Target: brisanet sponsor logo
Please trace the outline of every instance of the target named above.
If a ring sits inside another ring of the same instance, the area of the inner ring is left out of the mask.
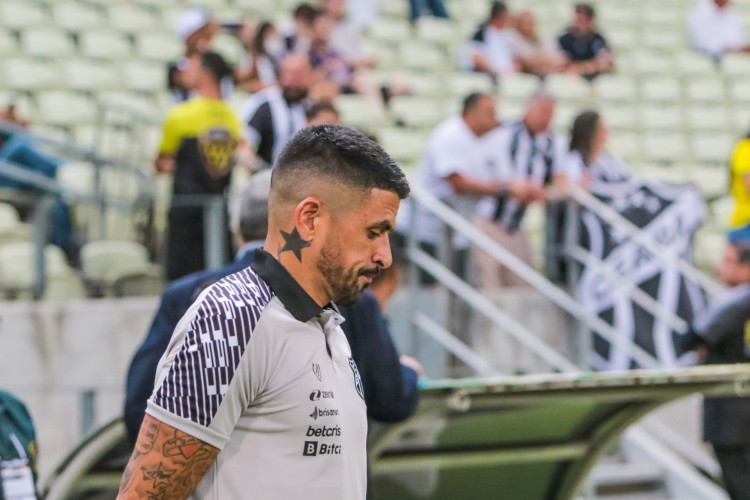
[[[334,391],[329,391],[313,390],[308,398],[312,401],[317,401],[321,399],[334,399]]]
[[[312,413],[309,415],[313,420],[317,420],[317,418],[327,417],[332,416],[338,416],[339,414],[338,409],[319,408],[316,406]]]
[[[305,441],[304,443],[303,456],[333,455],[341,455],[341,445],[336,444],[332,444],[320,443],[317,441]]]
[[[329,427],[325,426],[321,427],[317,427],[309,426],[307,431],[306,436],[311,437],[341,437],[341,430],[338,425],[334,427]]]

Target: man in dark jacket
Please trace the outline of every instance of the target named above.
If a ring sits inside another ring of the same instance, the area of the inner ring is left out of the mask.
[[[124,417],[130,444],[135,443],[145,413],[146,403],[153,390],[156,371],[159,360],[166,350],[177,323],[204,289],[226,276],[242,270],[252,263],[254,250],[262,245],[268,229],[268,212],[267,201],[271,171],[267,170],[257,174],[244,194],[239,207],[239,224],[234,229],[243,242],[234,262],[216,270],[209,270],[191,274],[171,283],[164,292],[159,308],[146,338],[133,357],[127,378]],[[381,287],[375,286],[372,294],[365,295],[355,304],[340,311],[346,320],[342,327],[351,347],[352,355],[360,370],[369,417],[379,421],[396,422],[408,418],[416,407],[419,364],[410,358],[404,357],[401,364],[375,294],[382,296],[387,290],[385,276],[381,278]]]
[[[687,348],[696,348],[701,359],[707,364],[750,363],[750,243],[730,243],[726,249],[719,271],[721,280],[731,288],[715,299],[706,310],[695,318],[692,330],[686,337]],[[731,500],[750,499],[750,411],[750,398],[706,398],[704,405],[704,439],[711,443],[722,470],[725,486]]]

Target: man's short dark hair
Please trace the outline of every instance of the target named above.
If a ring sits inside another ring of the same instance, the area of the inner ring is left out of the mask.
[[[312,120],[319,114],[325,112],[329,112],[335,114],[336,116],[340,116],[340,114],[333,104],[329,101],[318,101],[309,108],[306,112],[306,117],[308,121]]]
[[[477,107],[482,97],[489,97],[488,94],[483,93],[479,92],[475,92],[466,96],[463,101],[462,108],[462,115],[464,115]]]
[[[305,24],[312,25],[316,18],[320,16],[321,12],[319,9],[308,3],[300,3],[295,9],[293,14],[294,18],[302,20]]]
[[[750,241],[737,241],[730,244],[736,249],[737,253],[737,259],[738,263],[745,265],[750,264]]]
[[[588,3],[577,3],[574,8],[576,13],[584,14],[588,19],[594,19],[595,15],[595,11],[592,5]]]
[[[491,20],[503,15],[508,11],[507,6],[505,2],[501,1],[492,1],[490,9],[490,14],[489,19]]]
[[[215,52],[208,51],[201,54],[201,66],[210,72],[217,83],[226,77],[233,75],[234,71],[231,65],[225,61],[221,55]]]
[[[401,199],[406,198],[411,190],[403,172],[392,158],[378,145],[362,133],[346,127],[328,124],[305,128],[294,136],[286,145],[276,160],[271,183],[272,191],[276,182],[283,178],[292,178],[299,175],[308,175],[312,174],[331,177],[344,184],[366,191],[377,189],[393,192]]]

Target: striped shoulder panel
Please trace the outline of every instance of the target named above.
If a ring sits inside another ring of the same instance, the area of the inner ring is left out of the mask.
[[[188,326],[184,341],[172,364],[166,377],[158,388],[153,399],[154,403],[173,414],[207,427],[215,416],[248,344],[254,329],[264,309],[274,295],[266,283],[249,268],[224,278],[211,286],[202,297],[201,302],[192,320]]]

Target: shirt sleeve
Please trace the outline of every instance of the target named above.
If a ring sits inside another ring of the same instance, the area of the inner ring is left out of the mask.
[[[258,316],[257,312],[241,310],[217,284],[205,291],[182,318],[158,369],[155,388],[145,412],[163,422],[219,449],[226,444],[243,412],[256,398],[267,367],[263,356],[259,355],[250,337]]]
[[[159,154],[175,154],[179,147],[181,139],[180,135],[179,122],[174,112],[170,112],[163,123],[162,134],[162,140],[159,147]]]

